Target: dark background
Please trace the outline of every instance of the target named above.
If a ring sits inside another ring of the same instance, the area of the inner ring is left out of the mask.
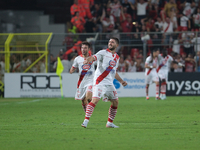
[[[44,13],[45,14],[54,16],[54,23],[65,23],[71,19],[70,12],[70,7],[73,3],[73,0],[0,0],[0,10],[34,10],[43,11]]]

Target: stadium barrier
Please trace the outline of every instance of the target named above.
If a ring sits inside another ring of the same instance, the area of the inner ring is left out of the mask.
[[[29,73],[19,73],[15,74],[7,73],[5,75],[5,97],[11,97],[15,98],[24,97],[61,97],[61,94],[59,82],[59,78],[56,74],[52,73],[37,73],[33,74]],[[172,96],[183,96],[200,95],[200,84],[199,77],[200,73],[169,73],[168,83],[167,88],[167,95]],[[123,80],[129,84],[125,87],[124,87],[115,79],[113,82],[116,88],[119,97],[145,97],[145,77],[144,73],[119,73]],[[63,89],[64,97],[74,97],[76,90],[78,77],[78,73],[71,74],[67,73],[63,73],[62,75]],[[155,95],[155,84],[151,84],[149,90],[149,96],[154,97]],[[9,80],[12,79],[12,82]]]
[[[12,54],[17,54],[16,61],[21,61],[28,58],[31,60],[31,64],[26,68],[24,68],[21,70],[19,71],[23,72],[27,72],[43,58],[45,58],[45,62],[46,72],[48,72],[48,45],[50,41],[52,34],[53,33],[12,33],[8,34],[0,34],[0,47],[1,49],[0,54],[4,54],[5,56],[5,72],[7,73],[11,72],[10,71],[11,66],[10,66],[12,59]]]
[[[200,73],[198,72],[194,72],[192,73],[169,73],[168,79],[167,90],[167,95],[176,96],[200,96],[200,79],[199,81]]]
[[[15,73],[17,74],[6,73],[5,76],[5,96],[6,98],[11,97],[15,98],[20,97],[61,97],[61,94],[59,82],[59,78],[56,74],[52,73],[37,73],[33,74],[29,73]],[[119,74],[122,78],[124,80],[128,83],[128,86],[124,87],[116,80],[114,80],[114,84],[117,90],[118,96],[121,97],[144,97],[145,95],[145,78],[144,73],[119,73]],[[63,73],[62,75],[63,89],[64,97],[74,97],[75,95],[77,84],[78,79],[78,75],[77,73],[71,74],[67,73]],[[150,96],[155,96],[155,84],[153,84],[150,88]],[[12,79],[12,82],[10,82],[10,79]]]

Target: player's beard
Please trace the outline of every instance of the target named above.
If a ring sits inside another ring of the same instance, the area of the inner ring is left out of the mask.
[[[89,55],[88,54],[88,52],[86,51],[83,53],[81,53],[85,56]]]
[[[112,47],[108,49],[112,50],[110,51],[114,51],[115,50],[115,46]]]

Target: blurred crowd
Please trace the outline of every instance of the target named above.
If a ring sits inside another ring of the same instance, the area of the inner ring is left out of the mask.
[[[144,71],[143,44],[142,38],[149,36],[147,39],[147,46],[146,50],[148,56],[153,48],[159,47],[161,51],[166,48],[169,54],[176,60],[182,64],[182,67],[173,62],[170,71],[175,72],[186,72],[199,71],[200,34],[200,0],[75,0],[70,10],[71,14],[71,19],[70,24],[68,21],[68,32],[79,33],[114,33],[116,36],[118,32],[123,35],[119,39],[127,42],[122,44],[141,44],[133,47],[129,46],[121,47],[118,53],[120,56],[120,64],[118,72],[137,72]],[[192,69],[187,69],[189,65]],[[149,33],[154,32],[153,35]]]
[[[106,33],[109,32],[139,32],[143,31],[152,32],[164,32],[162,33],[172,32],[176,30],[180,31],[184,31],[199,30],[200,24],[200,4],[199,0],[74,0],[74,4],[72,5],[70,10],[71,14],[71,24],[76,27],[76,32],[80,33],[85,32],[85,33],[100,32]],[[134,37],[137,35],[133,35],[133,39]]]

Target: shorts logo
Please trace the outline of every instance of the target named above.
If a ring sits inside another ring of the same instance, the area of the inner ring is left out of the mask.
[[[114,60],[110,60],[109,62],[109,66],[114,67],[116,66],[116,62]]]
[[[86,71],[90,69],[91,67],[91,65],[89,64],[84,64],[83,66],[82,64],[82,69]]]

